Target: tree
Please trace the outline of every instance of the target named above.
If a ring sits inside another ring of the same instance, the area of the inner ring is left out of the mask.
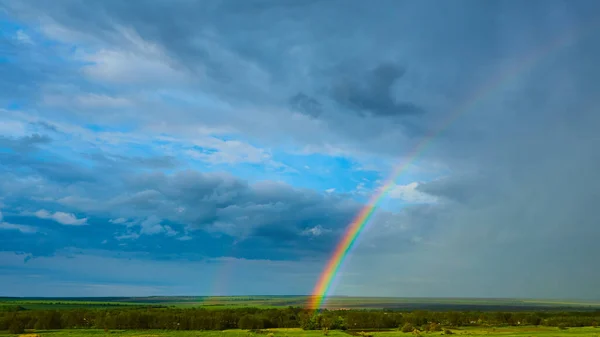
[[[442,327],[438,324],[434,322],[432,322],[426,326],[426,331],[433,332],[442,331]]]
[[[414,327],[411,323],[406,323],[402,326],[401,331],[402,332],[406,332],[404,333],[413,332],[415,328]]]
[[[347,328],[346,323],[343,317],[339,316],[332,322],[331,329],[340,330],[346,330]]]
[[[16,319],[14,319],[10,325],[8,331],[12,334],[20,334],[24,333],[24,325],[20,320]]]

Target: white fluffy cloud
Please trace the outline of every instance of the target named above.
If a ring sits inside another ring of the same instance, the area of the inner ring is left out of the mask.
[[[77,218],[74,214],[62,212],[58,211],[53,213],[43,209],[41,209],[34,213],[38,218],[45,219],[51,219],[61,224],[74,226],[85,225],[87,224],[87,218]]]
[[[418,190],[419,182],[413,182],[405,185],[397,185],[392,188],[389,192],[389,197],[402,200],[407,203],[434,203],[438,201],[436,197],[420,191]]]

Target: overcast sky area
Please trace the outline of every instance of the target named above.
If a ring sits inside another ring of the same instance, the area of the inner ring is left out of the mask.
[[[232,1],[0,0],[0,296],[91,296],[309,294],[348,224],[401,163],[409,162],[380,204],[338,275],[332,294],[369,296],[504,297],[600,299],[600,210],[600,1],[560,1],[238,0]]]

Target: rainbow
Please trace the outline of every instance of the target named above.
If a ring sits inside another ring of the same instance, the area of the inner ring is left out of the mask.
[[[319,277],[312,293],[308,300],[307,308],[317,310],[321,309],[336,276],[339,272],[343,263],[375,211],[378,205],[394,185],[396,180],[413,161],[424,151],[431,142],[461,116],[470,110],[497,88],[506,83],[527,68],[531,66],[543,56],[573,40],[576,32],[571,32],[552,42],[543,48],[538,49],[525,57],[518,64],[507,71],[500,72],[497,76],[492,78],[446,117],[437,128],[432,130],[412,149],[401,163],[395,167],[390,175],[373,195],[347,228],[342,238],[337,245],[333,253]]]

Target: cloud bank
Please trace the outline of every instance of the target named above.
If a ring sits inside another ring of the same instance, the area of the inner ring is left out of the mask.
[[[31,0],[18,2],[0,1],[0,136],[1,266],[28,279],[20,285],[8,276],[0,277],[0,285],[12,295],[27,295],[34,284],[40,295],[103,295],[308,293],[347,225],[399,163],[450,115],[468,105],[461,117],[446,127],[399,177],[345,263],[334,293],[350,295],[600,298],[597,285],[598,227],[600,118],[598,111],[600,36],[594,25],[600,18],[600,7],[596,1],[477,2],[468,0],[451,3],[382,1],[374,4],[358,1],[154,1],[150,3],[111,1],[92,3],[77,0],[55,3]],[[166,272],[155,283],[144,283],[135,275],[160,268]],[[243,286],[235,280],[248,278],[260,269],[263,279]],[[91,273],[89,265],[104,265],[102,272]],[[506,79],[489,88],[494,78]],[[219,275],[193,283],[204,275]],[[119,268],[132,273],[110,273]],[[43,286],[35,275],[44,275]]]

